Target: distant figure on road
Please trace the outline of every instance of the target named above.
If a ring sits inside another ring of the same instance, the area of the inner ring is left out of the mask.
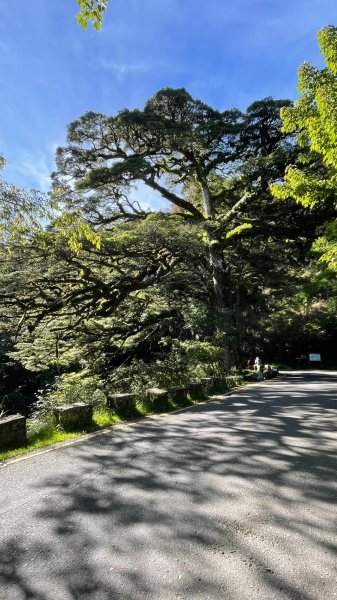
[[[252,369],[254,364],[254,361],[252,356],[250,356],[247,362],[247,367],[248,369]]]
[[[262,360],[257,356],[255,359],[254,366],[254,370],[259,371],[260,371],[262,363]]]

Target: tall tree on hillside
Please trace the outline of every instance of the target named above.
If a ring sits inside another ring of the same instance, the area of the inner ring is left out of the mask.
[[[213,324],[225,334],[232,347],[242,345],[243,333],[254,321],[256,331],[271,308],[270,299],[281,293],[282,281],[289,287],[290,275],[313,238],[316,224],[309,219],[309,212],[292,201],[282,205],[270,195],[269,184],[281,178],[286,166],[296,161],[298,150],[291,137],[280,132],[279,108],[287,103],[269,98],[253,104],[244,114],[234,110],[220,113],[194,99],[184,90],[162,90],[140,111],[122,111],[115,118],[89,113],[69,127],[69,146],[58,151],[58,171],[54,176],[54,196],[60,213],[51,220],[49,230],[33,232],[30,241],[12,253],[11,263],[2,278],[4,292],[1,302],[16,327],[18,356],[28,365],[64,364],[83,355],[108,353],[117,359],[129,352],[156,344],[162,336],[196,333],[195,325],[187,326],[184,315],[186,304],[206,304],[213,297]],[[133,198],[133,184],[155,191],[178,209],[174,214],[149,215]],[[210,336],[212,329],[208,316],[201,334]],[[97,353],[97,343],[106,350]],[[268,298],[263,289],[269,289]]]
[[[81,210],[90,225],[110,227],[121,219],[142,219],[145,215],[140,206],[130,201],[132,186],[142,186],[158,193],[179,210],[179,218],[197,224],[203,231],[208,254],[209,268],[213,282],[213,306],[221,321],[231,305],[230,261],[224,252],[229,237],[253,235],[251,219],[257,221],[255,211],[263,193],[265,204],[272,201],[268,186],[282,175],[286,166],[294,159],[294,144],[280,130],[279,107],[290,102],[269,99],[253,105],[246,115],[237,110],[218,111],[193,98],[183,89],[163,89],[146,103],[144,110],[124,110],[112,117],[89,112],[70,125],[68,131],[68,146],[57,151],[57,171],[54,175],[54,190],[65,203]]]
[[[213,190],[212,181],[213,174],[224,172],[239,159],[237,144],[242,117],[236,110],[221,113],[194,99],[183,89],[176,90],[164,89],[157,93],[146,105],[144,110],[124,110],[114,117],[88,113],[70,125],[68,132],[68,147],[58,150],[57,157],[58,172],[54,177],[56,189],[65,190],[72,202],[89,212],[91,221],[98,224],[116,221],[130,211],[128,196],[132,185],[142,183],[179,208],[185,218],[202,224],[208,241],[210,262],[214,284],[215,303],[220,311],[226,304],[225,268],[216,227],[213,222],[218,217],[217,210],[218,191]],[[199,205],[184,198],[183,189],[192,182],[202,191]],[[222,220],[231,223],[238,209],[248,200],[245,196],[239,200],[227,215],[221,215]],[[132,211],[135,218],[142,217],[142,212],[133,204]],[[70,177],[74,187],[69,185]]]

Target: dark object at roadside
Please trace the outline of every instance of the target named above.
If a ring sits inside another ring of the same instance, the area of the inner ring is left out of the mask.
[[[118,411],[126,411],[130,410],[135,407],[135,395],[132,393],[116,393],[118,394],[109,395],[107,398],[107,406],[111,409]]]
[[[163,402],[168,400],[168,394],[169,394],[167,389],[157,388],[158,387],[154,387],[146,390],[146,396],[152,405],[154,405],[158,403]]]
[[[214,377],[203,377],[205,378],[201,378],[201,382],[204,388],[209,389],[213,387],[214,383]]]
[[[93,406],[82,402],[66,405],[62,405],[55,407],[53,411],[57,424],[65,430],[80,430],[91,424],[93,413]]]
[[[0,419],[0,447],[4,447],[8,446],[17,445],[17,446],[22,445],[27,441],[26,432],[26,418],[21,415],[17,414],[6,417]]]
[[[171,400],[175,401],[176,400],[186,400],[189,392],[189,388],[186,384],[185,386],[179,386],[173,387],[168,389],[168,393]]]
[[[271,379],[272,375],[272,370],[271,365],[267,365],[269,364],[265,365],[263,372],[263,375],[265,379]]]
[[[270,379],[276,377],[278,374],[278,369],[275,367],[271,367],[271,365],[265,365],[264,372],[263,370],[263,375],[265,379]]]
[[[189,392],[192,396],[201,394],[203,391],[203,387],[201,382],[196,381],[192,381],[188,383],[189,388]]]

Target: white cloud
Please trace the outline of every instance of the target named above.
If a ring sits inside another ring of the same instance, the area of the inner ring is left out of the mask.
[[[121,63],[101,58],[96,62],[92,65],[95,69],[113,72],[114,73],[119,76],[126,75],[132,73],[142,73],[147,72],[151,69],[150,65],[143,63]]]
[[[51,183],[50,176],[51,170],[43,156],[39,157],[39,158],[31,160],[28,159],[21,164],[17,169],[20,173],[27,177],[32,183],[32,187],[38,189],[43,192],[46,192],[50,190]]]
[[[55,150],[57,146],[56,143],[48,146],[44,152],[40,151],[35,154],[30,154],[24,153],[20,155],[15,163],[11,163],[12,169],[24,182],[24,187],[29,188],[37,189],[42,192],[46,192],[50,191],[51,185],[51,180],[50,176],[55,167],[54,160]]]

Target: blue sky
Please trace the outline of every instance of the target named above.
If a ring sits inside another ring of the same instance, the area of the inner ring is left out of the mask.
[[[67,124],[88,110],[112,114],[125,107],[142,107],[145,101],[163,86],[186,87],[191,94],[219,109],[237,106],[244,109],[253,101],[270,95],[276,98],[296,97],[297,67],[306,60],[321,64],[315,33],[324,26],[337,23],[337,0],[111,0],[102,30],[98,32],[91,29],[84,31],[76,24],[77,0],[0,0],[0,152],[4,153],[8,161],[4,178],[19,186],[48,190],[55,148],[64,143]]]

